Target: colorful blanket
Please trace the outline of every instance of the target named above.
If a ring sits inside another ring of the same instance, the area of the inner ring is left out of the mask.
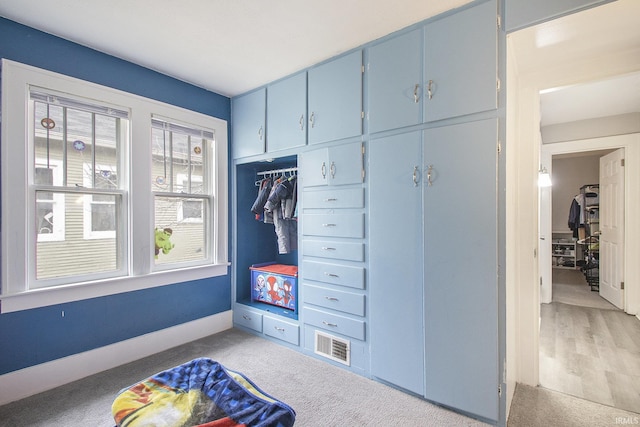
[[[293,426],[295,419],[295,412],[292,408],[268,395],[242,374],[227,369],[217,362],[206,358],[199,358],[157,374],[121,391],[113,402],[112,413],[118,427],[164,426],[179,427],[221,427],[244,426],[263,426],[286,427]]]

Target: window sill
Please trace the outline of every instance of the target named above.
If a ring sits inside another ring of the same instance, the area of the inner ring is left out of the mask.
[[[214,265],[163,271],[149,274],[144,276],[132,276],[99,281],[31,290],[15,294],[0,296],[0,314],[25,310],[99,297],[151,288],[196,280],[227,275],[229,263]]]

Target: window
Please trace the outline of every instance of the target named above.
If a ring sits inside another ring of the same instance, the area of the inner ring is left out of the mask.
[[[17,141],[1,146],[2,224],[2,312],[10,311],[227,274],[227,122],[173,106],[10,61],[2,60],[2,141]],[[30,292],[36,289],[48,289],[47,294]]]

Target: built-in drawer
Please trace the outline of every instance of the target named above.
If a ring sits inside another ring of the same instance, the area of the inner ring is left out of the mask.
[[[262,332],[263,326],[263,315],[256,311],[252,310],[236,305],[233,311],[233,318],[234,324],[238,325],[254,330],[258,332]]]
[[[336,290],[332,289],[304,284],[304,302],[315,305],[360,316],[364,316],[365,312],[365,296],[361,294]]]
[[[362,267],[349,266],[337,264],[304,260],[302,264],[302,273],[304,279],[328,283],[360,289],[365,289],[364,275],[365,269]]]
[[[364,188],[353,188],[351,189],[336,189],[317,191],[304,191],[302,194],[302,206],[304,209],[325,208],[364,208]]]
[[[330,313],[304,306],[304,322],[307,324],[338,333],[358,339],[363,340],[365,339],[365,322],[361,320],[358,320]]]
[[[299,345],[299,326],[295,324],[267,316],[264,316],[264,334],[269,336],[274,337],[295,345]]]
[[[354,238],[360,238],[364,237],[364,214],[360,213],[352,213],[348,214],[303,214],[302,229],[303,235],[314,236],[339,237]]]
[[[364,261],[364,243],[330,241],[322,240],[311,240],[305,239],[303,242],[303,249],[302,251],[304,256],[309,256],[336,259],[355,261]]]

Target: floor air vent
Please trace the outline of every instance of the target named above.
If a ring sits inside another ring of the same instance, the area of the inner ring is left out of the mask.
[[[350,366],[350,342],[315,330],[315,353],[344,364]]]

